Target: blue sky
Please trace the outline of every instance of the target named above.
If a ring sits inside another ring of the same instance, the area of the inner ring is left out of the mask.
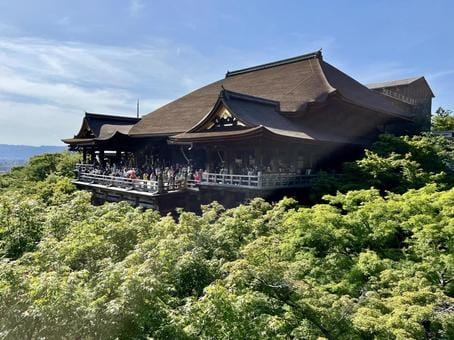
[[[84,111],[135,115],[136,98],[141,97],[141,114],[146,113],[200,86],[223,77],[226,71],[298,55],[322,48],[325,60],[364,83],[425,75],[436,95],[433,110],[439,106],[454,109],[452,90],[454,83],[454,2],[433,0],[367,1],[259,1],[175,0],[171,1],[139,0],[13,0],[0,0],[0,143],[41,145],[46,144],[58,145],[61,138],[70,137],[78,130]]]

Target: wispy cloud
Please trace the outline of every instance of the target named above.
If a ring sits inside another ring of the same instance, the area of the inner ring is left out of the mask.
[[[448,70],[444,70],[436,72],[433,73],[428,76],[432,79],[435,79],[444,77],[452,75],[454,75],[454,69],[450,69]]]
[[[78,127],[84,110],[93,112],[134,114],[136,100],[140,95],[142,113],[149,112],[174,98],[191,90],[214,78],[210,70],[210,63],[201,55],[183,46],[176,46],[166,41],[150,42],[142,46],[124,47],[100,45],[71,42],[62,42],[33,38],[11,38],[3,37],[0,41],[0,143],[56,144],[62,138],[72,135]],[[13,132],[20,128],[21,134]]]
[[[144,0],[130,0],[129,7],[129,12],[130,16],[137,16],[145,7],[145,3],[142,1]]]

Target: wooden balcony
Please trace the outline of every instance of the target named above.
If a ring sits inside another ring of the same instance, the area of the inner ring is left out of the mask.
[[[169,181],[163,180],[160,185],[159,181],[137,179],[133,179],[117,176],[96,174],[90,166],[82,165],[78,165],[77,170],[77,177],[76,184],[86,186],[94,186],[112,190],[142,193],[153,195],[177,191],[190,190],[197,190],[201,187],[215,187],[238,188],[262,190],[267,190],[291,188],[300,188],[309,187],[314,176],[312,175],[298,175],[290,173],[272,173],[252,175],[224,174],[210,173],[204,172],[198,181],[190,179],[181,179],[173,181]]]

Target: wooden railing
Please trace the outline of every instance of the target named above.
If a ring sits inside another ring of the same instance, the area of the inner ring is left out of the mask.
[[[291,187],[305,187],[310,185],[313,175],[299,175],[291,173],[271,173],[256,175],[245,175],[225,174],[203,173],[200,185],[206,185],[240,187],[250,188],[265,189],[290,188]]]
[[[191,179],[187,179],[185,183],[186,183],[186,188],[191,189],[197,189],[200,183],[197,181]]]
[[[185,189],[186,185],[185,181],[177,180],[174,182],[167,182],[163,181],[160,189],[159,181],[137,179],[133,179],[116,176],[104,175],[91,173],[79,172],[77,181],[92,184],[97,184],[109,187],[113,187],[144,192],[155,193],[160,192],[164,193],[165,192],[180,190]]]
[[[272,189],[273,188],[278,188],[301,187],[306,187],[310,185],[314,175],[300,175],[289,173],[275,173],[273,174],[264,174],[260,176],[261,184],[260,182],[262,188]]]
[[[79,182],[102,185],[108,187],[113,187],[152,193],[162,193],[172,191],[187,189],[196,189],[201,186],[211,186],[232,187],[256,189],[269,189],[290,188],[305,187],[310,186],[313,175],[298,175],[290,173],[272,173],[253,175],[221,174],[213,173],[203,173],[199,181],[190,179],[167,181],[163,180],[160,187],[159,181],[136,179],[132,179],[118,176],[104,175],[94,173],[92,168],[87,167],[84,163],[77,167],[77,177]]]
[[[158,192],[158,181],[147,181],[138,179],[134,179],[126,178],[115,176],[103,175],[90,173],[80,172],[78,178],[79,181],[94,184],[98,184],[111,187],[116,187],[125,189],[142,191],[147,192]]]
[[[259,176],[255,175],[247,175],[225,174],[207,173],[203,173],[202,178],[200,184],[205,185],[223,185],[245,187],[259,187],[260,185]]]
[[[88,172],[93,170],[94,169],[94,165],[92,164],[77,163],[75,167],[75,170],[81,172]]]

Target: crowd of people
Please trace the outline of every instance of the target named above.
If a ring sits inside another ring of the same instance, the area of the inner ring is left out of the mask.
[[[101,175],[118,177],[133,180],[138,179],[148,181],[159,181],[160,177],[164,183],[173,184],[190,179],[196,182],[200,182],[202,178],[202,175],[205,171],[201,169],[194,169],[192,166],[188,165],[177,164],[168,166],[159,165],[151,166],[134,167],[123,164],[111,164],[107,163],[103,165],[96,163],[90,168],[89,173]]]

